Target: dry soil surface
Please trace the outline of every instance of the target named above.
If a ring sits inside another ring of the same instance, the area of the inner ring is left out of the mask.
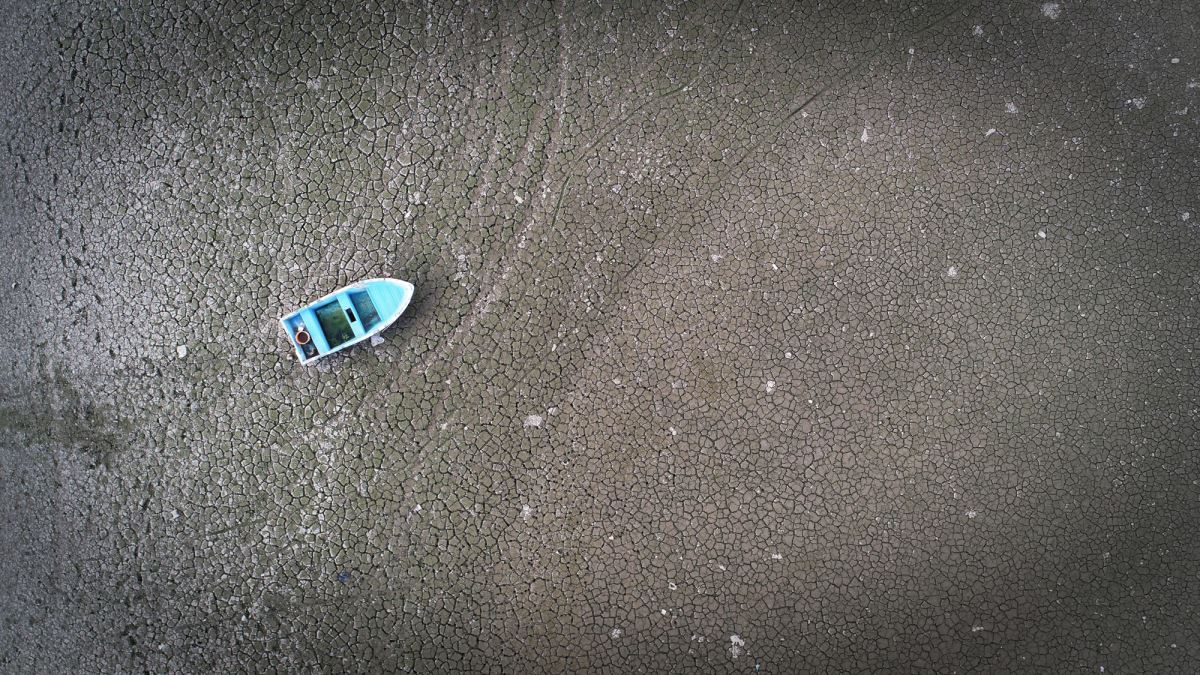
[[[5,672],[313,670],[459,672],[1181,672],[1200,663],[1200,298],[1200,42],[1200,8],[1193,2],[801,2],[309,4],[197,0],[189,3],[8,2],[0,38],[0,666]],[[290,359],[278,316],[337,287],[368,276],[398,276],[416,284],[415,302],[378,347],[362,346],[307,368]]]

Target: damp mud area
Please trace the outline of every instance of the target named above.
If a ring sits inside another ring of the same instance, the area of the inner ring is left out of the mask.
[[[1200,42],[1200,8],[1189,2],[744,2],[113,3],[6,1],[0,48],[0,664],[4,672],[252,671],[405,672],[1188,672],[1200,661]],[[414,283],[411,305],[379,342],[299,365],[278,318],[342,286],[378,276]]]

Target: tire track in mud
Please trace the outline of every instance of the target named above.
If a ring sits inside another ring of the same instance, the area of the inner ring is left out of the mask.
[[[841,77],[833,79],[793,107],[789,111],[775,127],[774,134],[763,138],[747,146],[742,154],[728,166],[731,173],[742,166],[746,160],[757,153],[763,145],[776,145],[782,136],[790,127],[791,122],[831,91],[844,86],[869,71],[874,62],[868,58],[864,58]],[[900,38],[890,39],[886,49],[872,49],[871,53],[885,53],[890,54],[892,50],[902,44],[914,41],[945,23],[956,14],[969,15],[975,11],[973,4],[966,3],[961,5],[954,5],[949,9],[936,17],[922,27]]]
[[[555,122],[550,129],[546,163],[540,187],[539,209],[531,209],[530,214],[496,262],[506,261],[496,278],[489,282],[489,290],[472,304],[471,311],[445,341],[440,349],[436,350],[418,366],[409,371],[410,377],[429,370],[436,362],[444,360],[461,351],[461,340],[500,297],[514,268],[513,258],[526,247],[539,219],[539,214],[547,203],[548,190],[554,159],[559,155],[562,139],[559,134],[564,116],[569,70],[565,15],[559,7],[559,35],[560,55],[558,73],[559,92],[555,102]],[[685,83],[648,98],[595,137],[563,169],[564,179],[554,198],[554,207],[549,216],[547,225],[552,228],[557,221],[564,199],[577,169],[601,143],[613,137],[639,114],[651,106],[669,101],[688,91],[705,74],[705,64],[701,63],[694,76]],[[739,16],[744,0],[734,8],[731,21]],[[656,58],[643,68],[643,73],[662,59]],[[728,34],[723,34],[715,50],[720,48],[728,38]]]

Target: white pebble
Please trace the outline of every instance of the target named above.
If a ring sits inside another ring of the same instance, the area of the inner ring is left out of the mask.
[[[732,658],[736,659],[744,652],[745,641],[738,635],[731,635],[730,638],[731,645],[729,650]]]
[[[177,357],[181,359],[186,357],[188,353],[188,349],[186,345],[178,345],[176,351]]]

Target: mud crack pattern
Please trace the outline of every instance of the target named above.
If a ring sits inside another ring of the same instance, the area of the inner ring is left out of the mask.
[[[0,43],[0,295],[5,317],[0,353],[0,669],[7,672],[321,670],[452,672],[1187,672],[1200,660],[1200,498],[1198,341],[1200,10],[1186,2],[617,3],[197,3],[12,3]],[[307,369],[290,360],[276,317],[334,288],[367,276],[399,276],[416,284],[416,300],[380,346],[355,348]]]

